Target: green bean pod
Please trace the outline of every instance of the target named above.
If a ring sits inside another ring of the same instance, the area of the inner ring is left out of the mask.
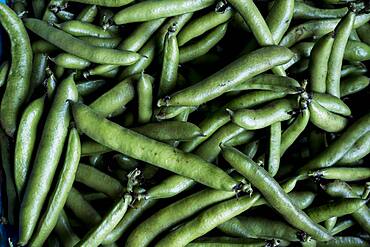
[[[137,83],[138,105],[138,123],[142,124],[145,123],[149,122],[152,117],[153,113],[152,107],[153,101],[153,88],[154,78],[149,75],[142,73]]]
[[[310,87],[313,92],[326,93],[326,81],[327,77],[328,63],[332,49],[334,41],[334,33],[330,33],[325,35],[316,42],[311,52],[310,65]]]
[[[306,212],[307,214],[314,222],[319,223],[328,219],[332,217],[340,217],[346,215],[351,214],[355,212],[361,207],[365,205],[366,205],[366,200],[353,198],[348,198],[322,205],[307,209]]]
[[[201,157],[209,162],[213,162],[221,151],[220,144],[221,144],[243,133],[248,132],[248,131],[244,129],[233,123],[228,123],[219,129],[210,137],[204,142],[200,145],[199,145],[197,149],[194,150],[194,154],[195,154]]]
[[[107,235],[113,230],[124,216],[133,198],[129,195],[126,195],[119,200],[119,201],[115,203],[112,209],[107,213],[99,224],[88,232],[80,242],[75,245],[81,247],[83,246],[90,247],[94,246],[95,247],[99,246],[104,240]]]
[[[292,20],[294,12],[295,1],[291,0],[285,1],[287,0],[277,0],[279,1],[275,1],[269,13],[266,18],[266,22],[271,32],[273,38],[277,45],[279,43],[283,36],[286,32]]]
[[[205,210],[198,215],[194,218],[170,233],[159,241],[155,246],[158,247],[162,247],[171,245],[171,243],[175,243],[179,246],[184,246],[192,241],[197,238],[201,236],[215,228],[219,225],[247,210],[260,198],[260,194],[256,194],[249,197],[245,196],[241,198],[235,199],[230,199],[224,202],[219,203]]]
[[[58,47],[57,47],[50,43],[44,40],[37,40],[32,43],[32,50],[35,54],[44,53],[50,53],[56,51],[58,51]]]
[[[41,246],[45,242],[47,238],[50,234],[57,223],[58,217],[63,208],[68,196],[70,190],[71,190],[77,169],[80,157],[80,142],[78,133],[76,129],[71,129],[67,145],[66,156],[62,169],[60,173],[57,181],[56,186],[48,202],[47,208],[39,222],[35,232],[30,241],[29,246]]]
[[[335,30],[335,39],[332,48],[332,52],[331,52],[328,64],[328,71],[326,81],[327,88],[327,92],[337,97],[340,97],[340,74],[344,55],[344,51],[348,41],[349,36],[354,24],[356,14],[350,11],[338,24]]]
[[[154,114],[156,119],[160,121],[161,120],[165,120],[174,118],[187,111],[194,111],[198,108],[197,107],[179,106],[175,106],[171,107],[162,107],[155,109]]]
[[[341,232],[355,225],[355,222],[351,219],[347,219],[336,223],[335,227],[331,230],[331,232],[333,236],[336,235]]]
[[[172,175],[165,179],[159,184],[153,187],[148,190],[144,198],[151,199],[170,198],[190,188],[194,185],[196,184],[194,180],[189,179],[179,175]]]
[[[49,59],[57,65],[67,69],[74,69],[81,70],[86,68],[90,66],[92,64],[87,60],[83,59],[71,54],[65,53],[60,53],[55,57]]]
[[[67,216],[64,210],[62,210],[60,214],[56,225],[54,229],[54,230],[62,243],[64,247],[71,247],[75,245],[76,243],[80,241],[79,237],[74,233],[72,227],[71,227]]]
[[[353,76],[362,75],[367,72],[367,69],[365,65],[361,63],[355,63],[351,64],[345,65],[342,66],[341,77],[346,77],[350,75]],[[341,85],[342,87],[342,82]]]
[[[86,141],[81,143],[81,156],[88,156],[100,154],[106,153],[112,151],[111,149],[105,146],[100,144],[93,141]]]
[[[73,78],[75,74],[72,74],[59,85],[51,107],[45,122],[40,142],[34,162],[35,165],[33,166],[26,188],[22,202],[20,212],[20,238],[19,243],[23,245],[29,241],[37,222],[50,187],[63,149],[64,143],[68,133],[68,128],[71,116],[69,110],[69,105],[68,100],[78,100],[78,93]],[[40,184],[40,179],[44,182]]]
[[[102,244],[105,245],[113,243],[119,239],[131,226],[133,224],[137,221],[137,219],[141,217],[143,213],[150,208],[156,203],[156,200],[152,200],[148,199],[150,200],[142,200],[135,203],[133,207],[128,209],[127,213],[125,215],[115,228],[108,234]]]
[[[328,110],[324,107],[319,104],[316,100],[312,100],[309,104],[310,118],[310,122],[312,123],[319,128],[324,130],[328,132],[337,132],[341,131],[346,127],[348,123],[347,119]]]
[[[326,179],[339,179],[343,181],[356,181],[368,179],[370,176],[370,170],[369,168],[361,167],[356,167],[352,168],[346,167],[330,167],[311,172],[309,175],[310,176]]]
[[[44,12],[46,5],[45,1],[41,0],[32,0],[32,8],[34,13],[37,18],[42,18],[42,16]]]
[[[186,247],[239,247],[265,247],[267,242],[263,240],[245,239],[226,237],[202,237],[186,245]],[[280,240],[280,246],[283,246],[281,245],[281,241]]]
[[[29,100],[32,96],[34,92],[34,90],[40,86],[44,80],[46,75],[46,72],[48,64],[48,57],[46,53],[36,53],[33,58],[33,64],[30,82],[30,86],[28,94],[28,96]],[[35,43],[36,42],[32,43],[35,44]]]
[[[259,10],[252,0],[229,0],[229,2],[241,15],[251,30],[255,38],[260,46],[268,46],[277,44],[273,37],[268,25],[267,24]],[[284,70],[281,66],[276,67],[271,68],[275,74],[285,76],[286,74]]]
[[[310,112],[307,107],[306,109],[303,109],[302,114],[299,114],[292,124],[283,132],[281,138],[280,153],[281,157],[288,149],[297,139],[306,128],[310,118]]]
[[[150,123],[137,127],[133,128],[132,130],[150,138],[160,141],[166,141],[177,140],[184,141],[189,140],[197,136],[202,135],[201,131],[199,127],[189,122],[175,121],[163,121],[165,122],[154,123]]]
[[[223,12],[212,10],[212,11],[204,15],[193,20],[189,23],[179,32],[178,37],[178,42],[179,46],[183,46],[184,44],[197,37],[200,36],[214,28],[228,21],[233,15],[234,11],[229,7],[222,11]]]
[[[178,76],[179,56],[179,50],[176,37],[170,29],[166,35],[163,53],[163,59],[162,68],[159,85],[158,93],[159,97],[170,94],[176,86],[177,76]]]
[[[348,61],[355,62],[362,61],[366,61],[370,59],[370,46],[360,41],[349,41],[346,46],[346,48],[344,54],[344,59]]]
[[[163,0],[159,1],[151,0],[149,1],[141,2],[130,6],[116,13],[113,19],[115,23],[119,25],[128,23],[137,22],[141,22],[161,18],[165,17],[169,17],[183,14],[196,11],[207,7],[215,3],[215,0],[195,0],[190,3],[185,0]]]
[[[343,157],[337,162],[342,165],[346,164],[350,164],[355,162],[363,158],[370,153],[370,133],[367,133],[360,138],[359,138]]]
[[[19,203],[17,195],[17,191],[13,177],[14,175],[13,170],[13,166],[11,158],[11,143],[9,138],[4,131],[0,128],[0,146],[1,164],[4,178],[5,182],[5,196],[7,205],[6,206],[6,211],[5,218],[9,224],[14,225],[16,224],[16,211],[18,208]]]
[[[219,43],[221,39],[225,36],[227,29],[228,24],[226,23],[220,25],[212,30],[207,34],[200,40],[190,45],[180,47],[179,52],[179,62],[181,63],[185,63],[193,60],[208,53],[213,47]]]
[[[76,2],[86,4],[90,4],[99,6],[110,7],[121,7],[130,3],[134,1],[132,0],[67,0],[71,2]]]
[[[84,36],[82,37],[78,37],[79,40],[81,40],[94,47],[108,48],[113,49],[115,48],[121,43],[122,39],[121,37],[105,38],[99,38],[88,36]]]
[[[341,19],[325,19],[321,20],[312,20],[298,25],[290,29],[285,35],[280,42],[279,45],[287,47],[290,47],[302,40],[312,37],[320,37],[335,30],[336,26],[337,26]],[[368,22],[370,19],[370,14],[362,14],[357,16],[356,16],[353,27],[357,28]]]
[[[77,16],[76,19],[82,22],[92,23],[97,15],[98,11],[98,9],[96,5],[86,5]]]
[[[294,19],[310,19],[308,20],[316,19],[320,19],[339,18],[344,17],[347,13],[348,12],[348,8],[346,7],[330,9],[316,8],[318,7],[311,6],[307,4],[303,1],[296,1],[294,8]]]
[[[363,90],[365,88],[370,84],[370,81],[368,77],[367,76],[359,75],[350,76],[352,75],[349,76],[342,79],[340,88],[341,92],[341,96],[344,97],[358,92]]]
[[[315,93],[314,92],[312,98],[323,107],[329,111],[338,114],[345,116],[350,116],[351,114],[351,109],[340,99],[336,97],[329,94]]]
[[[251,130],[260,129],[268,126],[274,123],[287,120],[291,118],[293,114],[289,114],[295,109],[295,103],[290,100],[284,99],[279,99],[261,108],[256,110],[250,109],[245,109],[234,112],[232,110],[228,110],[231,117],[232,122],[246,129]]]
[[[322,187],[326,193],[333,197],[350,198],[359,198],[356,194],[347,183],[343,182],[344,181],[335,180],[335,181],[328,184],[322,186]],[[369,208],[365,205],[356,211],[357,212],[352,213],[352,216],[355,220],[365,231],[369,233],[370,231],[370,212]]]
[[[160,142],[145,137],[133,131],[127,129],[101,117],[90,108],[79,103],[73,103],[73,114],[78,127],[81,131],[94,140],[112,149],[136,159],[144,161],[148,163],[171,171],[175,173],[192,179],[208,186],[212,188],[230,191],[234,190],[237,183],[236,181],[219,168],[201,159],[197,156],[182,151]],[[113,140],[110,136],[114,135],[117,139]],[[212,179],[207,175],[213,173]],[[184,168],[184,163],[188,165]],[[217,181],[213,178],[218,177]],[[197,171],[195,174],[194,169]],[[132,141],[127,141],[129,139]]]
[[[135,228],[127,239],[125,246],[131,247],[138,246],[144,247],[145,246],[149,246],[155,237],[171,227],[174,226],[183,220],[199,212],[205,208],[213,204],[233,197],[233,193],[229,192],[206,189],[179,200],[160,210],[148,218],[137,227]]]
[[[112,49],[97,47],[92,46],[73,36],[63,31],[48,25],[46,22],[30,18],[26,18],[28,19],[24,19],[25,26],[30,30],[39,36],[66,52],[79,57],[95,63],[106,64],[129,65],[134,63],[139,60],[141,56],[137,53],[126,51],[121,51]]]
[[[222,224],[216,227],[228,235],[235,237],[247,238],[268,239],[282,239],[295,242],[299,241],[297,233],[298,233],[298,230],[281,221],[275,220],[270,219],[258,216],[240,216],[233,218]]]
[[[67,33],[72,35],[76,37],[85,36],[95,37],[100,38],[111,38],[116,37],[119,35],[117,33],[109,31],[110,30],[104,30],[103,28],[90,23],[80,21],[76,20],[70,20],[72,21],[68,21],[58,24],[53,24],[57,27]]]
[[[331,239],[331,235],[322,227],[316,224],[301,210],[292,202],[277,182],[272,178],[269,175],[263,168],[254,163],[251,159],[232,147],[222,147],[225,160],[230,163],[233,167],[254,185],[262,194],[270,205],[281,214],[288,223],[295,227],[304,231],[319,241],[326,241]],[[295,220],[299,217],[299,221]]]
[[[123,195],[125,189],[119,181],[106,174],[91,166],[80,163],[77,170],[76,175],[76,181],[85,185],[97,191],[102,192],[112,198],[117,198]]]
[[[252,141],[255,136],[255,133],[253,132],[246,131],[236,136],[225,142],[224,141],[225,145],[232,146],[237,146],[249,143],[251,141]]]
[[[17,189],[18,195],[22,198],[24,190],[26,185],[26,181],[29,175],[29,171],[31,167],[31,160],[34,148],[36,142],[37,130],[40,120],[44,110],[45,97],[44,96],[40,98],[33,101],[25,110],[22,115],[18,129],[17,134],[15,146],[14,165],[14,170],[15,184]]]
[[[198,125],[201,129],[204,136],[196,137],[191,141],[181,144],[180,148],[185,151],[189,152],[193,151],[196,147],[206,140],[221,127],[230,121],[230,117],[224,109],[227,108],[234,110],[254,107],[261,104],[280,98],[284,97],[286,94],[282,92],[266,91],[256,91],[254,92],[249,92],[234,99],[227,103],[224,108],[219,111],[208,118],[206,118]]]
[[[58,18],[63,21],[70,21],[74,19],[75,18],[75,14],[71,12],[64,10],[57,10],[56,13],[55,13]]]
[[[92,227],[96,225],[101,221],[101,217],[97,211],[93,208],[89,202],[85,200],[82,194],[76,189],[72,187],[72,188],[69,193],[66,203],[66,207],[70,209],[72,212],[78,219],[89,227]]]
[[[139,73],[143,71],[151,64],[154,59],[155,51],[156,51],[155,40],[151,39],[137,52],[143,56],[135,63],[125,68],[118,77],[119,80],[122,80],[129,76]]]
[[[118,112],[122,109],[124,109],[125,105],[133,99],[135,95],[135,89],[133,83],[137,78],[139,76],[134,75],[122,81],[93,101],[90,105],[91,108],[102,116],[105,117],[110,117],[115,115],[114,113]]]
[[[6,88],[1,101],[0,108],[0,122],[7,135],[13,136],[17,128],[19,111],[27,98],[29,89],[32,66],[32,53],[30,41],[22,21],[13,10],[5,4],[0,4],[0,20],[11,41],[11,63],[7,80]]]
[[[279,169],[280,164],[280,160],[281,154],[280,155],[281,138],[282,134],[281,127],[281,122],[275,122],[277,123],[273,123],[270,127],[270,134],[269,147],[267,165],[268,165],[267,169],[271,176],[274,177],[277,173]]]
[[[370,28],[370,24],[368,23],[366,23],[362,25],[356,29],[359,36],[361,40],[362,41],[369,45],[370,45],[370,38],[369,34]]]
[[[80,82],[77,84],[76,85],[79,95],[84,96],[90,95],[91,94],[95,92],[105,85],[106,85],[106,81],[101,79],[97,79],[99,80],[89,80]]]
[[[213,99],[219,96],[242,83],[243,82],[271,68],[276,65],[283,64],[289,61],[294,54],[285,48],[276,46],[271,46],[269,47],[262,48],[243,56],[209,77],[194,85],[186,88],[168,97],[158,100],[158,106],[171,106],[178,105],[197,106]],[[266,60],[266,55],[270,59]],[[196,96],[193,92],[197,92]]]
[[[316,246],[319,247],[366,247],[370,246],[370,243],[366,241],[361,238],[357,237],[353,237],[349,236],[348,237],[344,236],[337,236],[339,237],[334,237],[334,239],[327,242],[318,242]]]

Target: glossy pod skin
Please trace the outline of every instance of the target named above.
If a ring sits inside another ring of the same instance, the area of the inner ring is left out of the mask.
[[[148,137],[159,141],[182,140],[190,140],[197,136],[202,135],[201,130],[195,125],[189,122],[175,121],[166,121],[164,122],[154,123],[150,123],[131,129],[137,132]]]
[[[229,0],[228,2],[238,11],[245,21],[249,27],[255,38],[260,46],[266,46],[273,45],[277,44],[272,35],[270,29],[259,10],[252,0]],[[271,68],[275,74],[285,76],[286,74],[282,67]]]
[[[1,87],[5,84],[8,73],[9,67],[9,63],[8,61],[4,61],[0,66],[0,87]]]
[[[201,236],[215,228],[219,225],[236,216],[247,210],[260,198],[260,194],[256,193],[250,197],[246,196],[240,198],[230,199],[224,202],[219,203],[205,210],[199,214],[194,218],[170,233],[159,241],[155,246],[160,247],[170,246],[172,242],[175,243],[179,246],[185,246],[192,241],[197,238]]]
[[[53,24],[63,31],[72,35],[75,37],[83,36],[87,36],[101,38],[110,38],[118,36],[117,33],[112,32],[108,30],[105,30],[101,27],[88,23],[76,20],[73,20],[65,22],[58,24]]]
[[[189,153],[185,153],[180,150],[148,138],[120,126],[101,117],[88,107],[76,102],[73,106],[73,113],[77,126],[81,131],[94,140],[131,157],[144,161],[156,166],[173,171],[173,172],[193,179],[212,188],[229,191],[233,190],[238,183],[219,168],[209,163],[204,161],[198,157]],[[217,182],[207,176],[210,172],[219,178]],[[118,137],[117,142],[110,138],[111,135]],[[189,164],[185,168],[181,165],[185,163]],[[127,138],[132,141],[127,142]]]
[[[326,241],[331,239],[331,235],[322,227],[316,224],[301,210],[292,202],[284,191],[280,186],[264,169],[259,166],[252,160],[234,148],[223,146],[223,156],[228,163],[229,163],[258,189],[270,205],[281,214],[288,223],[297,228],[302,230],[314,238],[320,241]],[[298,217],[300,220],[296,221]]]
[[[340,99],[336,97],[329,94],[313,93],[312,98],[323,107],[331,112],[342,115],[343,116],[350,116],[351,114],[351,109]]]
[[[294,228],[283,222],[266,218],[259,216],[238,216],[216,227],[228,235],[235,237],[247,238],[268,239],[282,239],[295,242],[299,241],[297,236],[298,230]]]
[[[119,201],[115,203],[112,209],[107,213],[99,224],[88,232],[81,241],[74,246],[84,246],[89,247],[93,246],[97,247],[114,228],[124,216],[133,198],[129,195],[124,195]]]
[[[359,199],[353,198],[347,198],[341,200],[322,205],[311,208],[310,208],[305,211],[307,214],[314,222],[319,223],[328,219],[332,217],[338,217],[353,213],[363,206],[366,205],[366,200]]]
[[[98,10],[98,9],[96,5],[86,5],[76,17],[76,21],[77,20],[84,22],[90,23],[94,21],[96,16],[97,16]]]
[[[90,66],[91,64],[90,62],[84,59],[82,59],[76,56],[66,53],[61,53],[56,56],[57,57],[51,58],[51,62],[52,61],[57,65],[67,69],[76,69],[81,70],[86,68]]]
[[[370,133],[367,133],[357,140],[356,142],[351,148],[338,162],[338,163],[342,165],[349,164],[353,163],[363,158],[368,154],[370,153]]]
[[[348,121],[346,118],[332,112],[328,110],[324,107],[320,105],[317,101],[313,99],[309,104],[310,118],[310,122],[312,123],[319,128],[324,130],[328,132],[338,132],[343,130],[347,125]]]
[[[162,97],[172,92],[176,86],[176,81],[178,76],[179,56],[179,50],[176,36],[172,30],[168,30],[165,38],[163,52],[163,57],[162,68],[159,85],[158,94],[159,97]]]
[[[200,127],[204,136],[196,137],[191,141],[181,144],[180,147],[183,151],[189,152],[193,151],[196,147],[206,140],[221,127],[231,120],[229,114],[223,109],[228,108],[234,110],[245,108],[249,108],[254,107],[267,102],[286,96],[285,92],[263,91],[256,91],[254,92],[249,92],[234,99],[229,102],[219,111],[211,116],[203,120],[199,123],[199,127]]]
[[[360,61],[366,61],[370,59],[370,46],[360,41],[351,41],[347,43],[344,55],[344,58],[348,61],[353,61],[351,62]]]
[[[309,175],[312,176],[325,179],[339,179],[343,181],[356,181],[368,179],[370,176],[370,170],[369,168],[361,167],[355,167],[351,168],[347,167],[330,167],[328,168],[322,169],[311,172]]]
[[[48,192],[50,189],[52,182],[63,148],[68,132],[68,128],[71,116],[69,110],[70,110],[68,100],[77,100],[78,96],[77,90],[73,78],[75,74],[72,74],[59,84],[51,107],[45,122],[40,142],[34,162],[38,166],[33,166],[25,191],[23,199],[21,204],[19,226],[20,224],[20,238],[19,243],[23,245],[27,243],[31,236],[39,217]],[[42,184],[39,183],[40,179],[43,180]]]
[[[80,163],[77,170],[76,175],[76,182],[79,182],[89,187],[94,189],[96,191],[102,192],[112,198],[117,198],[123,195],[125,189],[118,180],[115,179],[93,167],[82,163]]]
[[[186,245],[188,247],[262,247],[266,246],[266,242],[262,240],[247,239],[243,239],[227,237],[202,237]]]
[[[245,81],[271,68],[275,65],[283,64],[289,61],[293,55],[288,49],[276,46],[269,46],[271,47],[262,48],[241,57],[214,74],[194,85],[186,88],[167,97],[158,101],[158,106],[172,106],[176,105],[189,106],[196,106],[209,101],[219,96]],[[269,56],[268,61],[264,59]],[[194,92],[199,92],[195,96]]]
[[[30,81],[30,85],[28,95],[28,99],[31,97],[35,89],[41,85],[44,80],[46,76],[46,72],[48,63],[48,57],[46,53],[36,53],[33,57],[33,66]]]
[[[119,25],[127,23],[137,22],[141,22],[160,18],[174,16],[190,12],[193,12],[207,7],[215,3],[215,0],[197,0],[189,2],[185,0],[164,0],[158,1],[151,0],[139,3],[130,6],[116,13],[113,19],[115,23]]]
[[[127,239],[125,246],[131,247],[138,246],[142,247],[149,246],[156,236],[185,219],[199,212],[209,206],[216,203],[230,198],[234,196],[235,193],[229,192],[206,189],[179,200],[172,204],[160,210],[142,222],[139,226],[134,229]]]
[[[153,104],[153,88],[154,78],[148,75],[143,73],[140,77],[137,83],[136,89],[138,97],[138,123],[142,124],[145,123],[149,122],[153,114],[152,106]]]
[[[307,4],[303,1],[296,1],[294,8],[294,19],[320,19],[339,18],[344,17],[348,11],[348,8],[346,7],[331,9],[324,9],[311,6]]]
[[[256,110],[249,109],[239,110],[235,112],[228,110],[231,117],[232,122],[248,130],[252,130],[259,129],[266,127],[276,122],[287,120],[293,116],[289,113],[294,110],[295,106],[294,102],[286,99],[279,99],[263,107]]]
[[[335,37],[330,56],[328,63],[328,72],[326,80],[326,87],[327,93],[331,94],[337,97],[340,97],[340,74],[344,55],[344,51],[348,41],[350,33],[353,27],[356,15],[355,13],[350,11],[338,24],[335,30]]]
[[[28,177],[31,166],[31,160],[35,145],[36,142],[37,130],[40,120],[44,110],[45,97],[43,96],[37,99],[30,103],[23,113],[20,122],[17,133],[15,148],[14,165],[14,170],[15,184],[17,189],[18,195],[22,198],[24,189],[26,185],[26,181]]]
[[[316,42],[311,52],[310,65],[310,87],[313,92],[326,93],[326,82],[328,66],[328,63],[334,41],[334,33],[330,33],[325,35]]]
[[[76,85],[79,95],[84,96],[90,95],[91,94],[95,92],[105,85],[106,85],[106,81],[104,80],[99,79],[95,80],[89,80],[80,82],[77,84]]]
[[[122,40],[120,37],[106,38],[100,38],[85,36],[81,37],[78,38],[78,39],[83,41],[92,46],[96,46],[97,47],[114,49],[115,48],[120,44]]]
[[[130,229],[131,225],[135,223],[142,215],[147,210],[153,206],[157,202],[156,200],[146,199],[147,200],[142,200],[137,202],[132,206],[134,207],[129,208],[127,212],[120,222],[117,225],[106,237],[102,243],[103,245],[111,244],[118,240],[122,235],[126,233],[128,229]]]
[[[289,30],[284,36],[280,42],[279,45],[287,47],[290,47],[302,40],[308,38],[315,36],[320,37],[335,30],[336,26],[337,26],[341,19],[324,19],[322,20],[311,20],[294,27]],[[357,28],[361,26],[370,20],[370,14],[362,14],[357,16],[356,16],[353,27]]]
[[[57,181],[56,186],[48,202],[47,209],[41,218],[35,231],[35,232],[30,241],[30,246],[38,246],[42,245],[50,234],[57,223],[60,214],[67,199],[70,190],[71,190],[77,169],[80,157],[80,141],[78,133],[76,129],[71,129],[68,140],[67,144],[66,157],[64,161],[63,167],[60,173]]]
[[[310,112],[307,107],[306,109],[303,109],[302,113],[298,115],[292,124],[283,132],[281,137],[280,152],[280,153],[281,158],[288,149],[301,134],[305,129],[309,121],[310,117]]]
[[[6,4],[0,4],[0,18],[2,25],[8,34],[11,41],[11,63],[7,80],[6,88],[1,101],[0,108],[0,119],[1,125],[5,131],[9,136],[13,136],[17,128],[18,116],[20,109],[27,98],[29,89],[32,66],[32,53],[30,41],[21,19],[17,16],[15,12],[9,8]]]
[[[333,165],[344,156],[347,151],[353,146],[355,142],[370,130],[370,113],[360,118],[343,132],[341,136],[332,142],[325,150],[320,153],[299,169],[299,172],[303,174],[310,170],[328,167]]]
[[[342,181],[336,180],[335,181],[328,184],[322,186],[322,187],[327,194],[333,197],[348,198],[359,198],[356,194],[348,184]],[[364,230],[369,233],[370,231],[370,226],[369,222],[370,216],[370,212],[369,208],[365,205],[352,214],[352,216],[355,220],[362,228]]]
[[[106,92],[102,95],[94,100],[89,106],[96,112],[100,114],[103,117],[110,117],[114,116],[116,112],[119,112],[124,109],[127,103],[134,99],[135,93],[135,89],[133,85],[137,78],[137,76],[132,76],[117,84],[111,89]]]
[[[340,87],[341,92],[341,96],[344,97],[358,92],[369,86],[370,82],[369,78],[367,76],[359,75],[353,75],[355,76],[350,76],[343,78],[343,80],[341,82],[341,89]]]
[[[81,143],[81,155],[82,157],[86,156],[90,156],[95,155],[106,153],[112,151],[111,149],[105,146],[100,144],[93,141],[86,141]]]
[[[339,237],[334,237],[334,239],[327,242],[318,242],[316,246],[319,247],[366,247],[370,246],[370,243],[369,243],[361,238],[357,237],[353,237],[349,236],[350,237],[342,236],[337,236]]]
[[[220,25],[212,30],[207,34],[203,35],[205,36],[200,40],[190,45],[180,47],[179,52],[179,62],[181,63],[185,63],[193,60],[199,57],[208,53],[213,47],[219,43],[221,39],[225,36],[227,29],[228,24],[226,23]]]
[[[190,22],[181,30],[177,36],[179,46],[183,46],[184,44],[197,37],[202,35],[208,31],[228,21],[232,16],[234,12],[229,6],[225,10],[221,11],[214,10],[202,16],[195,19]]]
[[[105,64],[128,65],[135,63],[140,57],[140,55],[136,53],[127,51],[120,51],[101,47],[97,48],[87,44],[82,41],[63,31],[53,27],[47,24],[46,22],[30,18],[28,18],[23,20],[26,27],[44,39],[66,52],[79,57],[95,63]]]
[[[241,127],[233,123],[228,123],[219,129],[210,137],[193,151],[193,153],[201,157],[209,162],[213,162],[217,157],[220,152],[221,152],[220,145],[221,144],[226,142],[232,138],[244,133],[248,132],[248,131]]]

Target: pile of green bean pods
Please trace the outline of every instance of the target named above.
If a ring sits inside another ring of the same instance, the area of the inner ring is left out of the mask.
[[[4,30],[4,54],[0,69],[0,141],[1,173],[0,246],[59,247],[123,246],[128,247],[273,247],[281,246],[328,247],[355,247],[370,246],[370,23],[370,2],[366,0],[48,0],[14,0],[8,5],[0,4],[0,22]]]

